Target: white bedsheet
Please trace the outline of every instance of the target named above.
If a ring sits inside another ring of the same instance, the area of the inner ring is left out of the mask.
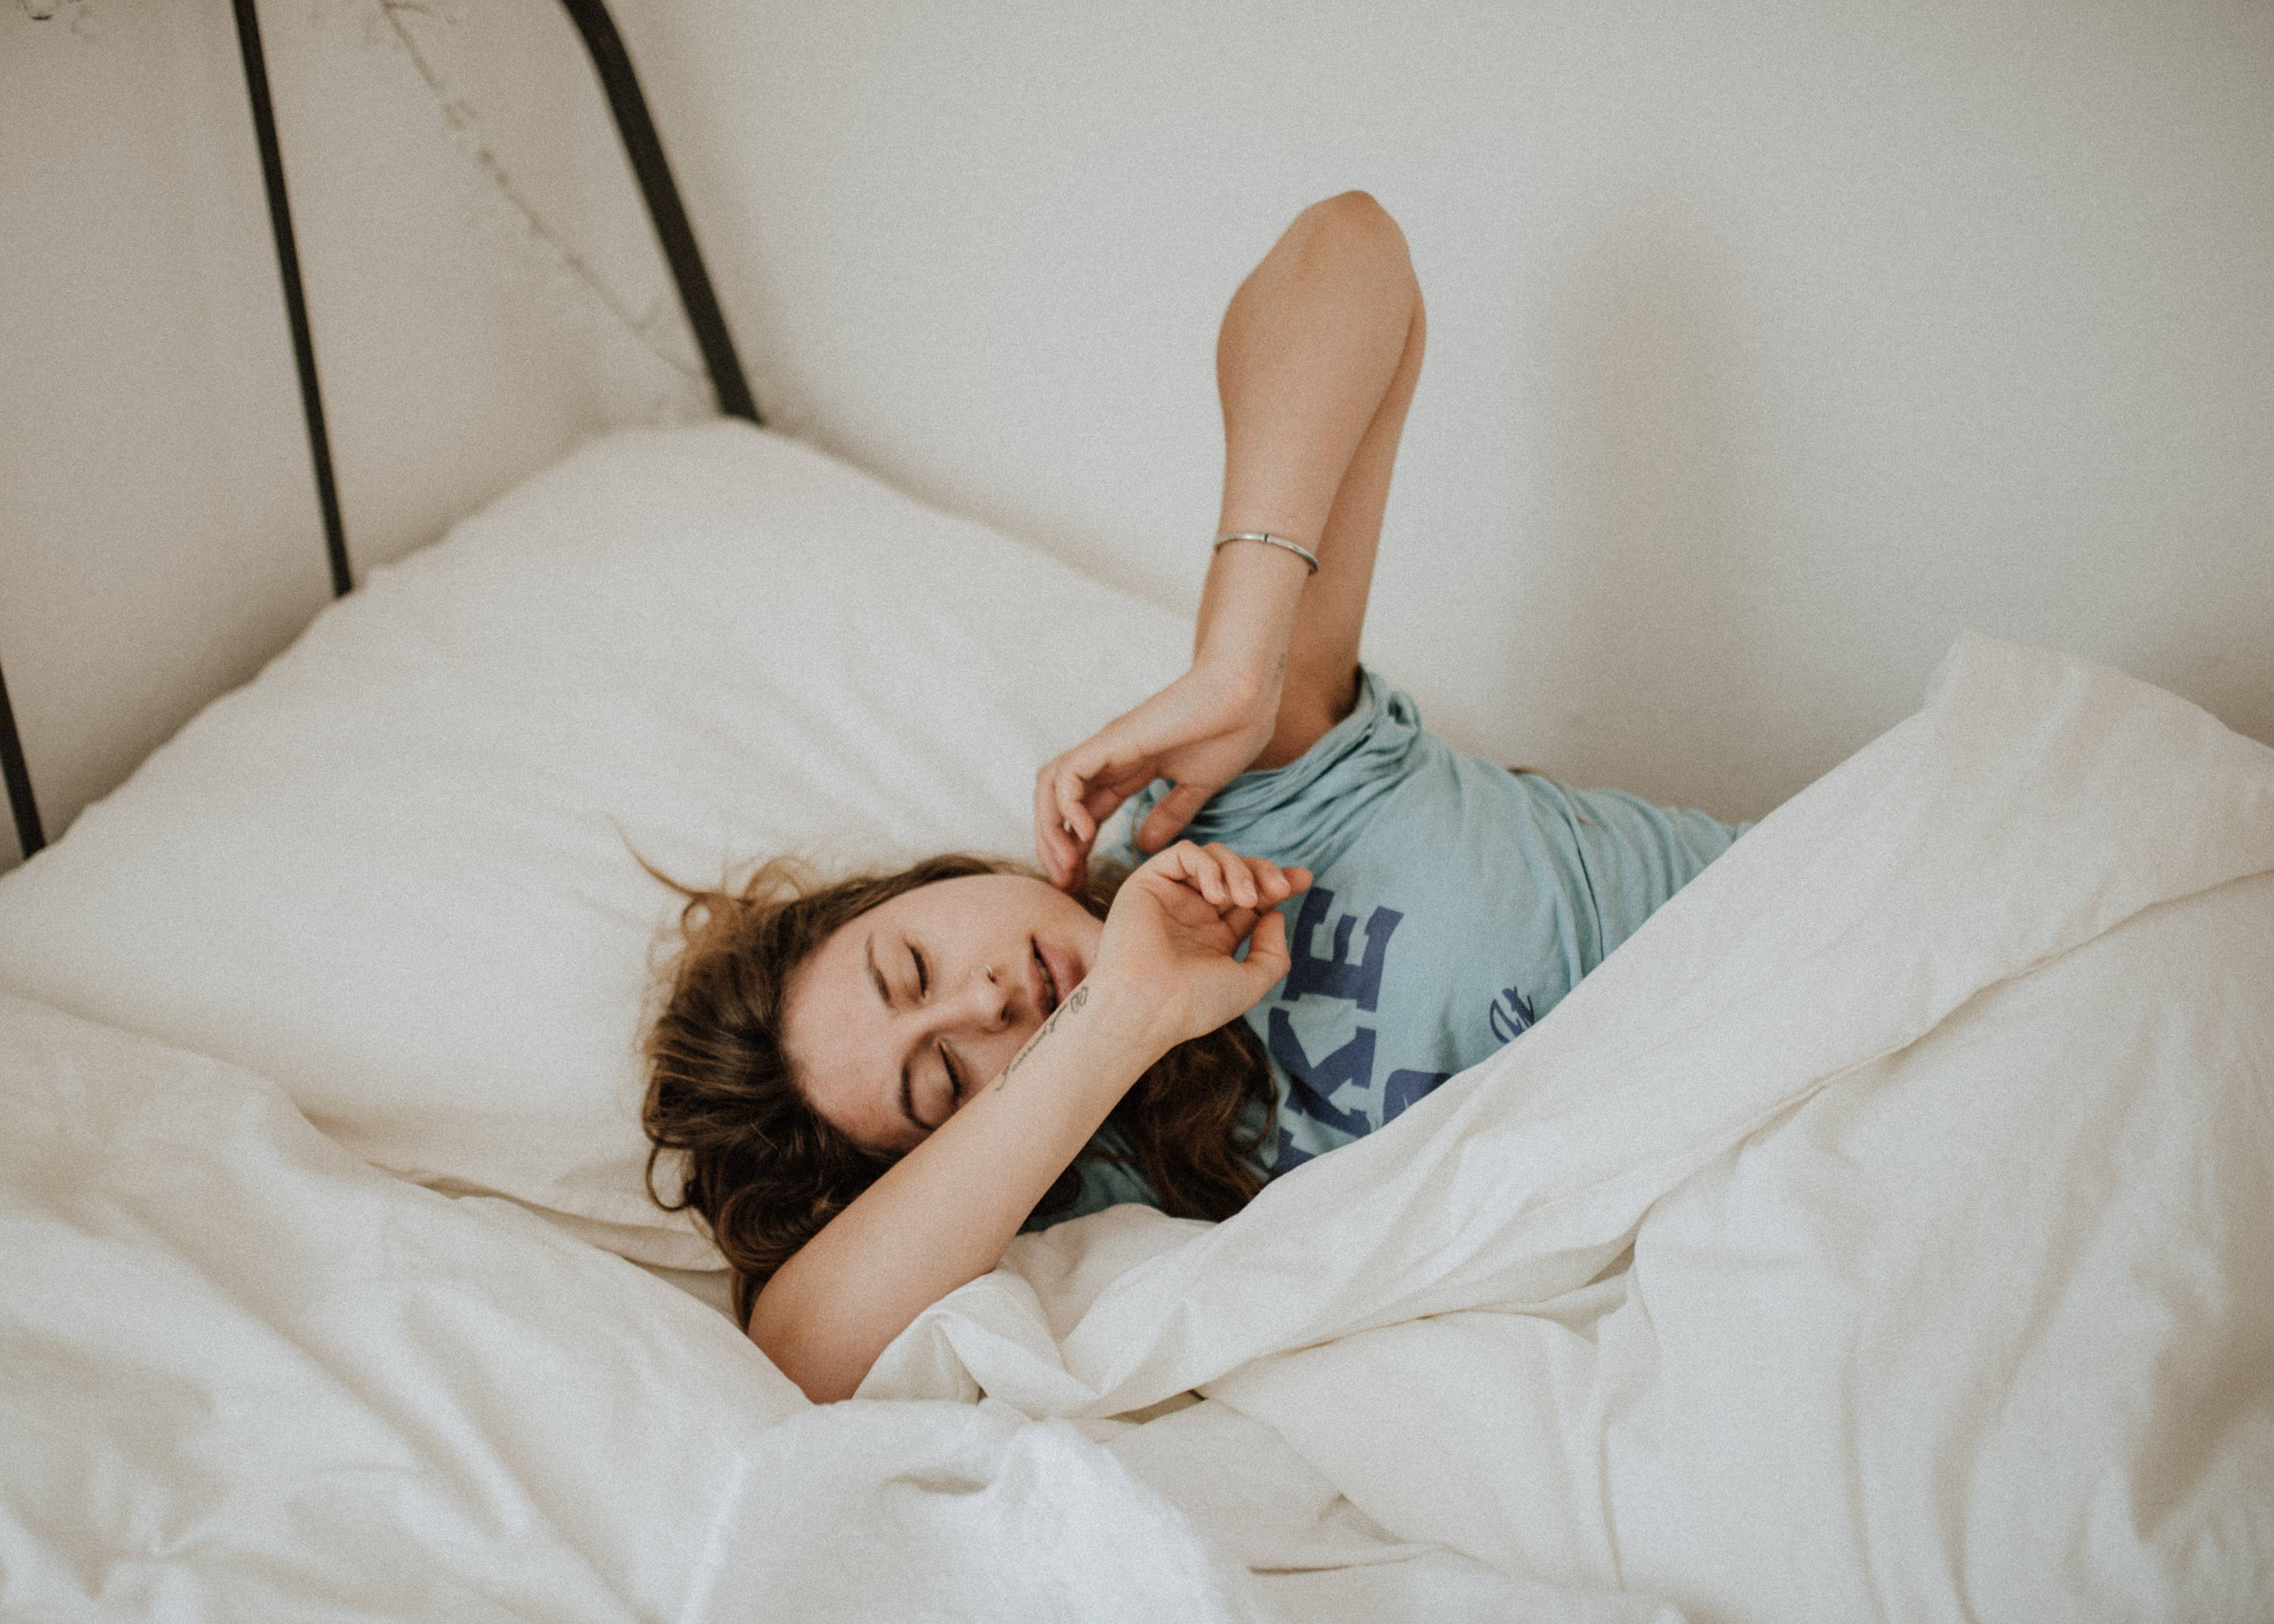
[[[1369,1139],[1279,1180],[1242,1216],[1213,1229],[1124,1207],[1037,1236],[900,1338],[855,1403],[815,1410],[712,1309],[501,1199],[450,1199],[357,1162],[260,1077],[25,1001],[0,997],[0,1616],[32,1618],[1557,1620],[2257,1618],[2274,1611],[2274,756],[2165,694],[2055,657],[1975,643],[1947,666],[1929,707],[1752,831],[1526,1037]]]
[[[1244,1575],[1075,1428],[962,1402],[813,1408],[721,1317],[671,1287],[493,1197],[455,1201],[362,1165],[310,1127],[275,1086],[220,1064],[0,995],[0,1079],[8,1125],[0,1199],[5,1304],[0,1350],[0,1612],[6,1619],[699,1620],[755,1618],[1248,1619]]]
[[[1238,1220],[1209,1229],[1124,1207],[1016,1243],[1005,1267],[945,1300],[888,1350],[863,1395],[996,1396],[1035,1416],[1110,1414],[1196,1385],[1219,1410],[1265,1422],[1380,1525],[1536,1578],[1661,1594],[1702,1619],[2233,1619],[2274,1617],[2274,755],[2165,693],[2082,663],[1975,639],[1947,661],[1925,708],[1749,833],[1526,1036],[1369,1138],[1276,1181]]]
[[[722,1315],[501,1198],[448,1199],[363,1165],[310,1126],[277,1086],[237,1068],[0,994],[0,1617],[13,1620],[792,1620],[852,1624],[896,1620],[1177,1621],[1500,1620],[1529,1600],[1570,1624],[1662,1624],[1673,1615],[1645,1603],[1525,1583],[1436,1545],[1389,1538],[1265,1427],[1196,1406],[1150,1423],[1035,1421],[998,1402],[808,1402]]]

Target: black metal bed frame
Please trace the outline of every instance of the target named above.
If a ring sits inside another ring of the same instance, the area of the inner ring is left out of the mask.
[[[561,0],[580,34],[605,94],[722,414],[761,421],[628,54],[603,0]],[[353,583],[322,406],[320,390],[254,0],[232,1],[294,352],[334,596],[345,597]],[[4,674],[0,672],[0,765],[22,855],[27,860],[47,843]]]

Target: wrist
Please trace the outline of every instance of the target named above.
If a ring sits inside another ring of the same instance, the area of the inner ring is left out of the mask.
[[[1284,684],[1287,663],[1286,651],[1262,641],[1252,644],[1227,640],[1196,650],[1189,675],[1208,692],[1214,714],[1225,718],[1237,718],[1247,725],[1265,724],[1276,714]]]
[[[1220,549],[1214,556],[1195,628],[1193,666],[1219,679],[1243,684],[1254,703],[1274,710],[1284,676],[1303,589],[1311,573],[1301,559],[1284,550],[1254,544],[1238,544]]]
[[[1141,976],[1128,974],[1109,961],[1094,967],[1075,994],[1086,994],[1083,1011],[1089,1039],[1134,1062],[1135,1072],[1141,1072],[1192,1034],[1177,1028],[1172,999],[1164,998],[1160,989]],[[1068,1004],[1074,1004],[1076,995],[1069,995]]]

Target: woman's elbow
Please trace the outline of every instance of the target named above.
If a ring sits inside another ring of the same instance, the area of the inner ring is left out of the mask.
[[[1299,261],[1307,267],[1333,267],[1360,270],[1386,285],[1411,285],[1414,276],[1408,244],[1397,222],[1370,193],[1354,189],[1323,199],[1305,209],[1287,234],[1297,246]]]
[[[1312,205],[1303,212],[1354,229],[1377,229],[1383,224],[1395,225],[1394,220],[1373,195],[1360,189],[1351,189],[1322,199]]]
[[[1371,193],[1355,188],[1322,199],[1304,209],[1302,216],[1336,237],[1359,239],[1405,253],[1405,238],[1396,220]]]
[[[756,1347],[815,1404],[825,1404],[852,1398],[867,1375],[870,1362],[847,1357],[842,1350],[829,1348],[825,1338],[815,1336],[811,1328],[776,1313],[770,1313],[763,1293],[752,1310],[745,1333]]]

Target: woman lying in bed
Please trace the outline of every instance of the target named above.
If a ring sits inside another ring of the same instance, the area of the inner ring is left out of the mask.
[[[1583,793],[1459,755],[1423,730],[1412,703],[1359,665],[1359,638],[1393,462],[1424,351],[1424,308],[1400,229],[1369,196],[1352,192],[1306,208],[1235,294],[1218,336],[1227,469],[1218,534],[1187,673],[1040,771],[1035,793],[1040,876],[1011,861],[956,855],[817,889],[772,864],[738,893],[695,893],[669,1001],[652,1033],[646,1126],[658,1149],[688,1153],[682,1202],[705,1216],[734,1272],[735,1305],[757,1344],[817,1402],[850,1396],[883,1349],[929,1304],[996,1266],[1014,1234],[1127,1200],[1210,1220],[1236,1213],[1269,1177],[1374,1129],[1527,1027],[1736,837],[1732,827],[1611,793]],[[1133,796],[1134,847],[1121,864],[1089,861],[1101,823]]]

